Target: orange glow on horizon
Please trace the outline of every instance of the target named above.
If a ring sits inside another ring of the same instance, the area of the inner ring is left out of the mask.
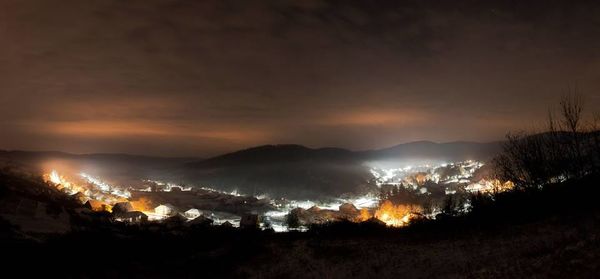
[[[325,120],[325,125],[338,125],[361,126],[392,125],[417,125],[425,123],[430,117],[428,114],[422,111],[414,110],[399,110],[397,111],[359,111],[340,114],[330,117]]]
[[[193,124],[177,124],[164,122],[119,120],[110,121],[83,120],[85,121],[63,121],[36,123],[28,125],[35,131],[58,135],[63,135],[75,137],[118,138],[125,136],[169,137],[184,138],[203,138],[221,140],[237,143],[257,143],[268,141],[269,133],[259,129],[216,127],[199,127]]]

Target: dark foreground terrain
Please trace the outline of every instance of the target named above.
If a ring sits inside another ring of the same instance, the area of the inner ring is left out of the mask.
[[[113,222],[102,216],[79,219],[71,216],[71,229],[69,233],[55,234],[25,233],[5,220],[1,221],[1,248],[4,253],[3,272],[17,271],[16,278],[40,272],[46,277],[73,278],[199,278],[225,277],[278,278],[555,278],[595,278],[600,270],[600,206],[596,201],[599,192],[596,178],[566,184],[554,185],[543,190],[532,190],[495,196],[495,201],[483,198],[474,200],[472,213],[466,216],[442,216],[435,221],[423,221],[404,229],[389,229],[373,223],[338,223],[313,228],[308,232],[277,233],[210,226],[190,227],[175,223],[136,225],[128,225]],[[4,189],[3,197],[19,195]],[[47,199],[47,204],[53,204],[58,199]],[[9,183],[19,183],[24,181],[13,180]]]
[[[3,250],[9,257],[6,268],[17,267],[12,262],[19,263],[18,274],[36,273],[42,271],[47,274],[88,278],[150,278],[242,277],[265,278],[357,278],[394,277],[417,278],[566,278],[594,278],[600,270],[599,220],[596,215],[555,218],[511,227],[423,233],[383,231],[352,235],[286,234],[272,234],[231,231],[192,234],[184,236],[135,235],[77,234],[40,244],[28,242],[16,243],[3,243]],[[20,267],[23,265],[35,267],[31,269]]]

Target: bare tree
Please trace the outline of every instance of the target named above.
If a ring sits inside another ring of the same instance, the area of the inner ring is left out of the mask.
[[[523,132],[515,134],[508,134],[502,153],[494,159],[498,178],[510,180],[520,187],[542,186],[549,183],[553,183],[568,179],[582,177],[591,173],[600,172],[600,134],[599,130],[600,116],[596,116],[591,124],[587,125],[583,120],[584,102],[576,88],[569,87],[567,91],[560,101],[560,109],[557,118],[551,109],[548,113],[548,122],[547,130],[536,133],[529,133]]]
[[[572,133],[577,133],[581,131],[581,124],[583,108],[583,99],[578,92],[576,87],[575,89],[569,89],[563,96],[560,102],[560,106],[562,115],[562,122],[565,128]]]
[[[579,93],[577,87],[568,87],[560,102],[560,105],[562,116],[563,129],[569,132],[569,141],[568,145],[570,148],[570,152],[572,156],[573,166],[574,166],[573,173],[577,176],[581,176],[586,172],[585,168],[580,136],[582,129],[581,125],[582,121],[583,103],[583,99]]]

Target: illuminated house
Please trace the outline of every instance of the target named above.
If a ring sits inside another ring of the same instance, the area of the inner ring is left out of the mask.
[[[184,213],[184,216],[190,219],[194,219],[197,218],[203,214],[197,209],[193,208],[191,209],[190,209]]]
[[[176,208],[173,205],[169,204],[163,204],[165,205],[160,205],[155,208],[154,210],[156,214],[158,214],[168,216],[175,215],[177,212]]]

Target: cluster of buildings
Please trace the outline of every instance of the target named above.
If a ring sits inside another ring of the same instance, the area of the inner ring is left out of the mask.
[[[502,182],[492,179],[487,179],[477,175],[477,173],[484,165],[482,162],[470,160],[460,162],[446,163],[435,165],[410,166],[401,168],[384,169],[376,168],[371,168],[371,172],[375,179],[376,184],[380,187],[384,185],[403,186],[409,189],[418,190],[421,194],[425,194],[433,190],[426,188],[434,185],[437,187],[443,187],[446,195],[454,194],[460,191],[465,191],[470,193],[481,192],[504,191],[512,188],[512,182]]]
[[[405,224],[412,213],[403,208],[391,207],[387,210],[383,208],[377,195],[368,195],[352,199],[341,199],[327,203],[317,203],[310,201],[283,201],[280,205],[271,200],[268,206],[262,208],[264,216],[260,218],[255,214],[245,214],[249,208],[258,208],[264,204],[263,199],[247,201],[237,193],[227,193],[211,189],[197,189],[160,181],[146,180],[148,187],[135,190],[138,197],[145,197],[149,200],[162,202],[156,206],[152,206],[148,203],[141,206],[137,201],[131,201],[132,194],[127,190],[112,186],[87,174],[80,174],[87,183],[85,187],[68,181],[53,170],[47,177],[58,189],[70,194],[90,210],[111,212],[114,219],[118,221],[137,223],[151,221],[176,221],[188,224],[209,224],[248,227],[257,227],[267,224],[278,231],[287,230],[286,221],[288,214],[293,213],[305,224],[320,223],[344,219],[360,221],[375,218],[391,225]],[[371,172],[377,185],[381,187],[392,185],[414,190],[419,194],[431,194],[430,189],[441,188],[442,196],[455,194],[459,191],[472,193],[479,192],[505,191],[513,187],[511,182],[501,182],[497,180],[475,179],[480,176],[477,172],[484,164],[475,160],[435,165],[410,166],[388,169],[372,168]],[[229,209],[221,211],[203,211],[196,208],[188,208],[184,211],[179,209],[185,205],[199,205],[200,208]],[[177,207],[168,202],[173,200],[180,201]]]
[[[127,200],[131,195],[129,191],[116,187],[111,186],[95,178],[84,173],[80,173],[80,177],[84,180],[80,183],[76,183],[68,180],[63,176],[59,175],[57,171],[53,170],[49,173],[44,175],[45,180],[55,186],[60,191],[73,196],[83,204],[90,200],[94,200],[108,205]]]
[[[157,206],[152,210],[144,211],[135,209],[131,202],[119,202],[111,206],[110,211],[115,221],[134,223],[141,223],[151,221],[176,222],[187,225],[220,225],[230,227],[258,227],[258,215],[254,214],[248,214],[239,218],[229,218],[218,213],[208,212],[204,212],[196,208],[192,208],[185,211],[179,211],[176,207],[171,204],[161,204]],[[84,207],[94,211],[107,211],[106,206],[92,201],[85,204]],[[254,226],[252,221],[247,221],[257,219]]]
[[[514,183],[510,181],[502,182],[497,179],[493,179],[485,180],[487,179],[482,179],[478,181],[470,184],[465,187],[465,191],[472,193],[494,193],[503,192],[514,188]]]
[[[89,210],[99,212],[110,212],[115,220],[120,221],[137,223],[142,222],[163,220],[171,218],[178,218],[184,221],[197,221],[193,223],[199,223],[198,218],[202,218],[201,223],[211,223],[214,221],[203,215],[203,212],[195,208],[191,208],[186,211],[181,212],[174,205],[167,203],[158,205],[154,208],[150,208],[146,205],[140,206],[135,202],[130,202],[131,194],[128,190],[112,186],[92,176],[82,173],[80,175],[83,181],[77,183],[70,181],[54,170],[44,176],[47,182],[76,200]],[[167,192],[174,191],[190,191],[192,188],[185,188],[181,186],[168,183],[155,182],[156,188],[150,190]],[[211,217],[215,217],[219,220],[218,215],[211,214]],[[233,219],[227,219],[219,223],[224,223]]]

